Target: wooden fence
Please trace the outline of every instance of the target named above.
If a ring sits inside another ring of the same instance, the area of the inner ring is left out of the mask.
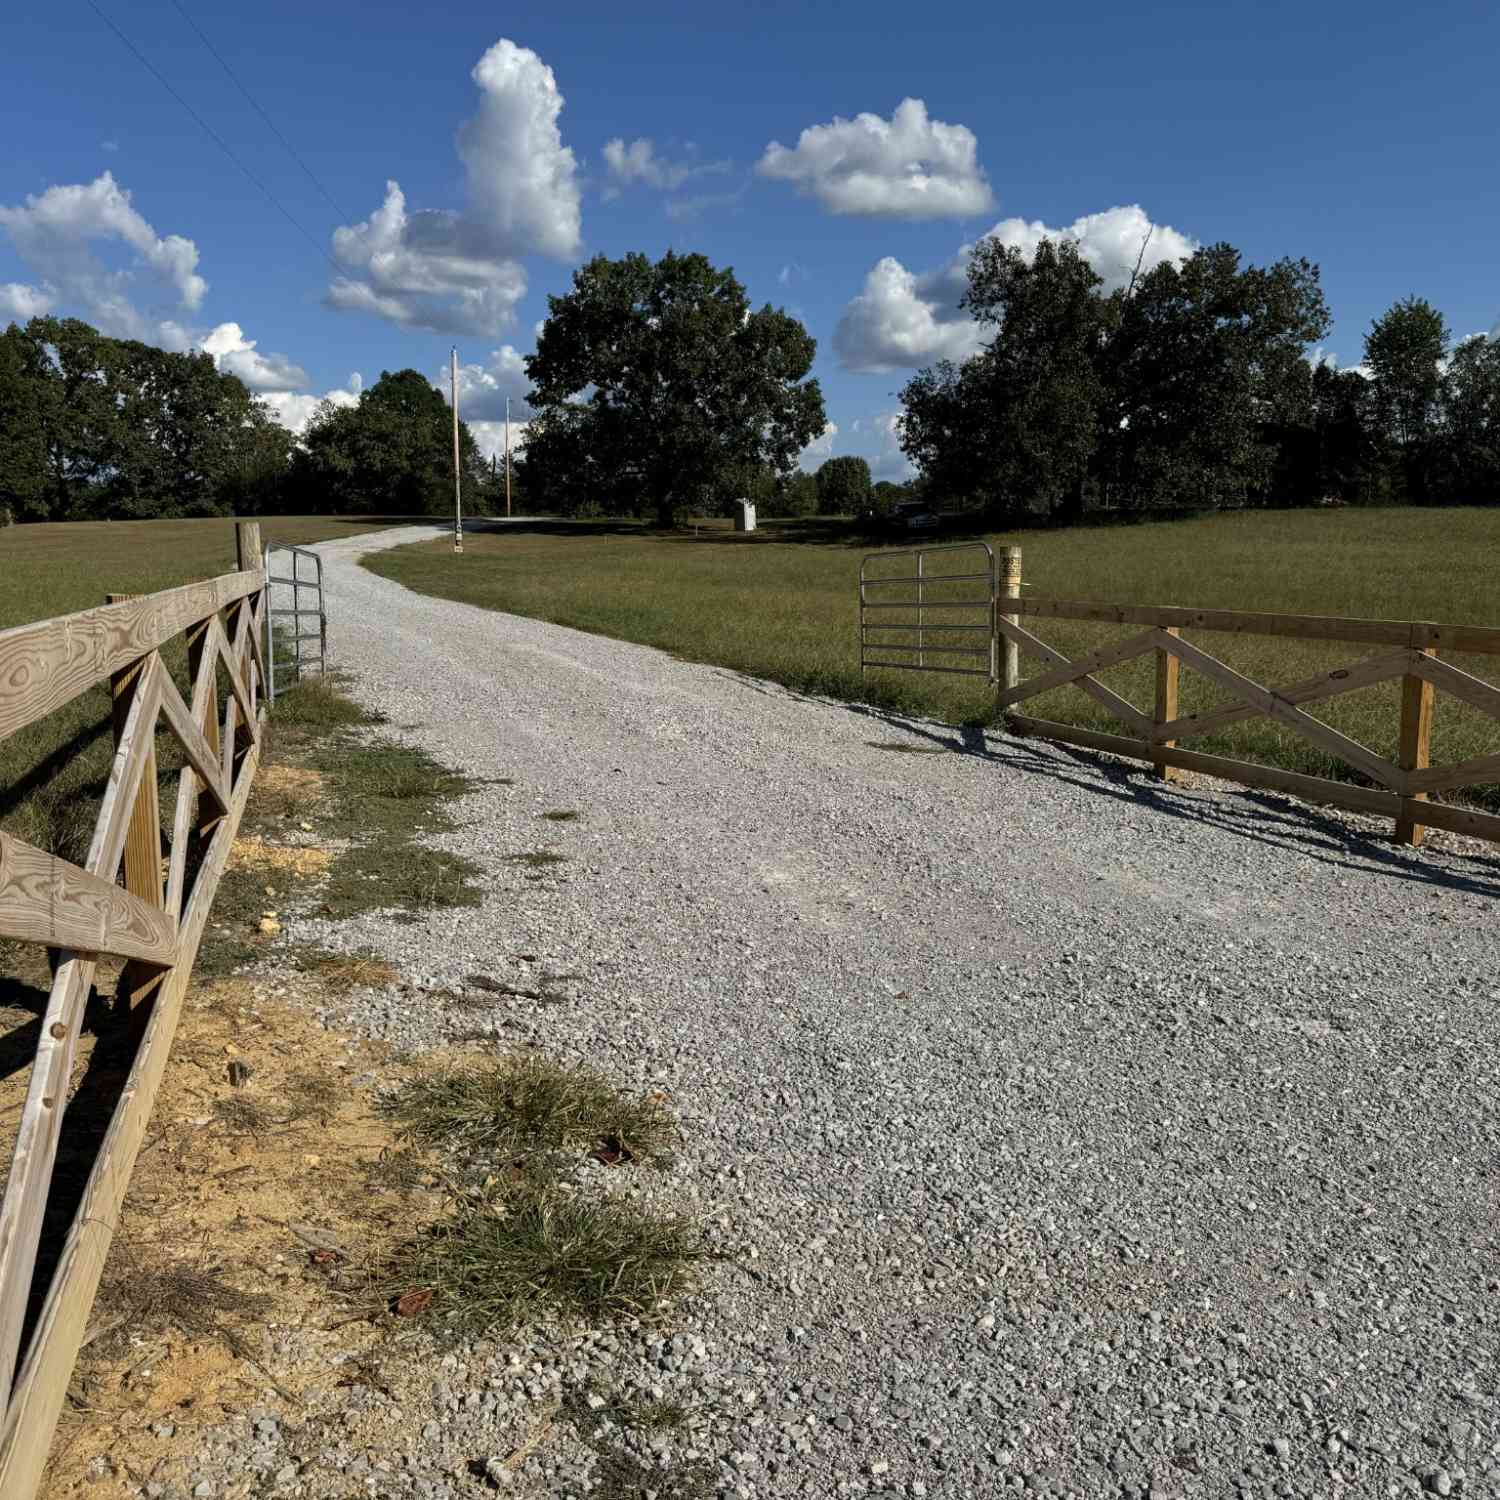
[[[258,525],[242,522],[237,529],[238,572],[152,595],[115,599],[101,607],[0,632],[0,740],[10,736],[108,680],[113,693],[115,754],[88,855],[82,868],[0,833],[0,936],[32,941],[54,950],[56,962],[0,1215],[0,1492],[8,1500],[29,1500],[35,1495],[124,1196],[158,1088],[209,910],[252,785],[260,754],[266,581]],[[84,1012],[101,956],[126,960],[118,992],[124,1004],[150,1007],[141,1041],[23,1350],[37,1259]],[[168,730],[184,756],[164,873],[155,744],[158,727]],[[160,650],[181,636],[186,638],[191,692],[185,703]]]
[[[1434,694],[1438,689],[1500,721],[1500,689],[1442,659],[1440,654],[1500,655],[1500,628],[1198,609],[1131,606],[1014,596],[1000,598],[997,628],[1005,641],[1045,662],[1047,670],[1024,681],[1008,654],[997,701],[1004,711],[1052,689],[1075,683],[1124,724],[1129,734],[1105,733],[1007,711],[1007,720],[1018,731],[1150,762],[1168,780],[1181,768],[1394,820],[1397,840],[1416,845],[1427,826],[1500,841],[1500,816],[1463,806],[1429,801],[1431,794],[1500,781],[1500,754],[1486,754],[1436,768],[1428,763]],[[1355,662],[1274,689],[1255,682],[1184,637],[1188,630],[1351,644],[1382,649]],[[1183,742],[1256,716],[1266,716],[1350,767],[1373,785],[1361,785],[1183,748]],[[1402,683],[1398,759],[1390,761],[1304,710],[1305,705],[1384,682]],[[1125,640],[1069,660],[1019,622],[1053,619],[1146,627]],[[1142,709],[1097,680],[1096,673],[1143,656],[1155,656],[1156,692],[1151,710]],[[1178,713],[1179,672],[1183,662],[1228,693],[1229,705],[1186,715]],[[1019,578],[1019,548],[1015,552],[1014,573]]]

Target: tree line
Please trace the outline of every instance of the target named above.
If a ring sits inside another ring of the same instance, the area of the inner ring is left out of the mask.
[[[1500,502],[1500,344],[1477,336],[1454,345],[1441,313],[1420,297],[1400,301],[1372,325],[1360,369],[1338,369],[1315,356],[1331,325],[1316,266],[1299,259],[1255,268],[1227,243],[1206,247],[1179,264],[1162,263],[1110,294],[1071,240],[1044,241],[1032,257],[984,240],[970,259],[964,306],[989,334],[979,354],[961,364],[943,362],[920,372],[903,389],[903,447],[936,504],[1005,518],[1075,522],[1088,513],[1316,504],[1484,504]]]
[[[575,271],[570,291],[554,297],[527,365],[532,413],[515,478],[518,504],[547,514],[647,516],[665,524],[748,497],[770,514],[878,514],[914,494],[936,510],[976,511],[999,520],[1076,521],[1089,514],[1327,503],[1493,503],[1500,499],[1500,344],[1480,337],[1454,343],[1440,312],[1418,297],[1397,303],[1371,327],[1360,370],[1339,370],[1315,356],[1331,325],[1316,266],[1303,259],[1250,266],[1226,243],[1150,269],[1110,293],[1071,240],[1044,241],[1031,256],[988,239],[972,253],[963,305],[987,335],[975,357],[922,370],[902,390],[902,445],[918,474],[912,485],[873,484],[866,460],[841,454],[806,474],[799,460],[827,426],[822,392],[811,371],[817,344],[798,319],[768,304],[754,310],[741,282],[700,255],[597,257]],[[285,512],[448,515],[452,509],[451,412],[440,392],[415,369],[386,372],[351,403],[324,402],[298,437],[205,353],[178,354],[105,336],[81,321],[40,318],[0,333],[0,516],[25,520]],[[459,435],[466,509],[495,509],[503,487],[463,423]]]
[[[385,372],[349,406],[323,401],[300,439],[287,430],[237,376],[217,369],[208,353],[172,353],[141,342],[109,338],[79,319],[38,318],[0,332],[0,521],[89,520],[270,514],[274,513],[448,515],[453,509],[452,414],[440,392],[416,370]],[[504,484],[484,460],[466,423],[459,426],[466,509],[481,514],[491,509]]]

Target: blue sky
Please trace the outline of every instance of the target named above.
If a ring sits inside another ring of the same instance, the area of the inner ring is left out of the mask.
[[[84,0],[12,13],[0,62],[0,319],[44,307],[174,347],[204,346],[250,381],[295,426],[321,397],[409,364],[436,378],[456,342],[465,368],[465,405],[492,444],[504,396],[525,394],[520,364],[547,303],[589,254],[695,249],[734,267],[755,301],[787,305],[811,328],[833,431],[807,457],[864,452],[884,475],[902,471],[891,427],[898,390],[916,366],[972,350],[976,332],[956,309],[964,248],[988,232],[1025,247],[1047,230],[1074,232],[1107,281],[1122,274],[1149,231],[1148,260],[1226,239],[1259,263],[1287,254],[1317,261],[1336,323],[1326,352],[1353,365],[1370,322],[1396,298],[1418,293],[1443,309],[1456,336],[1496,327],[1500,309],[1500,115],[1495,106],[1500,8],[1487,4],[1074,5],[1039,7],[808,4],[502,7],[330,3],[182,4],[319,181],[316,186],[280,144],[171,0],[97,0],[102,9],[278,199],[306,237],[239,170]]]

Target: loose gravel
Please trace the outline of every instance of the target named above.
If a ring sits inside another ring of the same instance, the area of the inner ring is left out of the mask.
[[[411,593],[356,566],[359,555],[431,533],[407,530],[324,544],[333,659],[411,741],[476,777],[511,777],[456,804],[461,828],[440,841],[488,869],[483,909],[299,924],[299,936],[336,949],[373,948],[401,968],[408,988],[351,993],[337,1019],[418,1052],[474,1030],[602,1067],[624,1084],[667,1090],[687,1127],[678,1165],[652,1192],[698,1210],[734,1254],[664,1333],[623,1330],[454,1354],[417,1445],[360,1481],[369,1494],[457,1496],[482,1487],[575,1496],[614,1485],[597,1440],[616,1431],[602,1397],[600,1425],[562,1423],[514,1468],[500,1458],[592,1382],[687,1405],[686,1425],[622,1436],[666,1498],[699,1466],[722,1496],[1175,1496],[1500,1495],[1500,943],[1500,861],[1467,849],[1402,851],[1351,821],[1268,794],[1164,787],[1134,768],[1036,741],[906,720],[816,699],[640,647]],[[459,990],[474,972],[553,994],[545,1006],[513,995],[455,1013],[415,991]],[[539,848],[568,856],[539,872],[505,857]],[[952,753],[898,756],[875,746],[892,739]],[[295,1464],[272,1477],[290,1495],[304,1483]]]

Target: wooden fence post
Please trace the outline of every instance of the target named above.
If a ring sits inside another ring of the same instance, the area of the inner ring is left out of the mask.
[[[1022,577],[1022,551],[1020,547],[1003,547],[1000,552],[999,586],[1002,598],[1019,599]],[[1001,640],[1002,659],[1000,681],[1002,689],[1008,690],[1017,686],[1020,680],[1019,665],[1019,648],[1014,640],[1006,637]],[[1005,615],[1006,622],[1014,626],[1019,623],[1017,615]]]
[[[1408,674],[1403,679],[1398,765],[1406,772],[1429,768],[1430,735],[1434,696],[1433,686],[1425,678]],[[1422,843],[1426,827],[1404,810],[1396,819],[1395,836],[1396,842],[1416,847]],[[1407,793],[1408,802],[1427,801],[1427,793]],[[1436,656],[1436,648],[1423,648],[1423,655]]]
[[[164,908],[163,854],[157,761],[154,746],[146,751],[144,770],[129,821],[123,856],[124,889],[156,908]],[[149,653],[111,676],[113,735],[118,750],[135,696],[156,653]],[[118,983],[117,1003],[129,1008],[145,1000],[160,983],[164,970],[133,960],[127,963]],[[105,603],[114,604],[139,596],[129,593],[108,593]]]
[[[1179,715],[1178,700],[1180,658],[1163,648],[1156,652],[1156,679],[1154,724],[1158,726],[1175,720]],[[1155,775],[1161,780],[1174,783],[1180,781],[1180,772],[1154,756]],[[1164,751],[1176,748],[1176,739],[1157,742],[1153,740],[1153,749]],[[1178,627],[1167,627],[1165,633],[1174,637],[1181,635]]]

